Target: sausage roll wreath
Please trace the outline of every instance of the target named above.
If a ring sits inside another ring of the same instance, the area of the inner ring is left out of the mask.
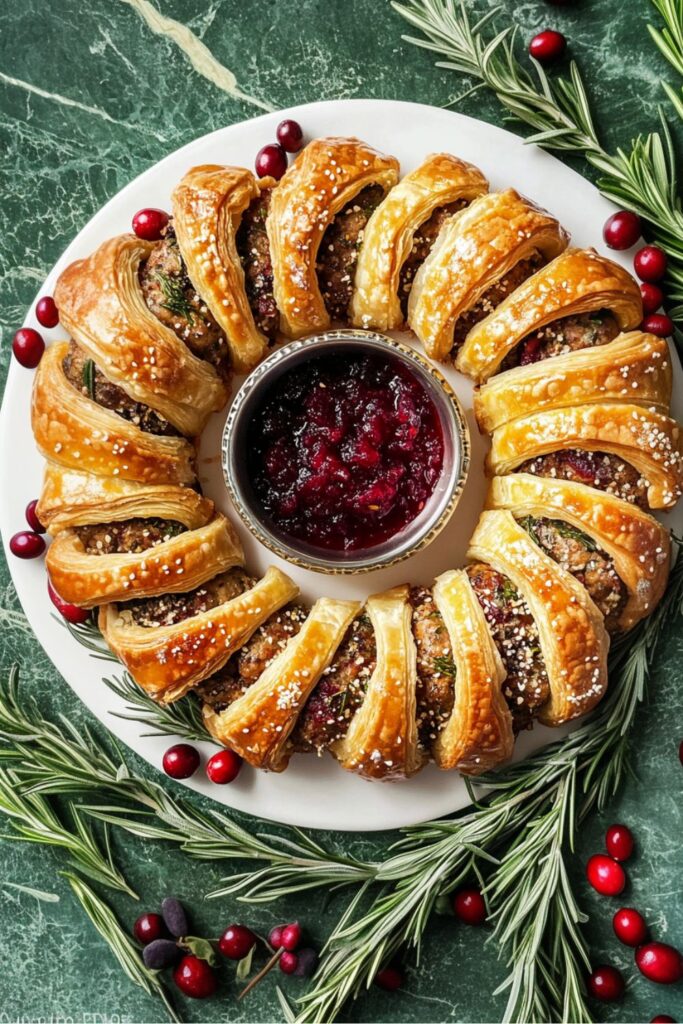
[[[406,779],[428,762],[476,776],[511,757],[516,734],[535,722],[557,726],[591,710],[606,691],[609,639],[651,613],[666,587],[671,554],[669,533],[650,512],[674,505],[683,485],[681,430],[670,416],[671,366],[666,343],[637,329],[643,315],[638,287],[623,269],[594,251],[568,248],[568,235],[553,217],[510,189],[491,193],[480,170],[450,154],[434,154],[398,182],[398,161],[355,139],[325,138],[307,145],[280,181],[257,179],[246,169],[209,164],[189,170],[172,194],[172,216],[158,243],[120,235],[63,271],[54,294],[70,340],[50,345],[35,377],[32,412],[35,439],[47,462],[38,515],[53,537],[46,564],[56,591],[68,602],[99,610],[99,629],[135,681],[156,700],[200,699],[207,731],[256,766],[282,772],[294,752],[330,752],[344,768],[368,779]],[[280,569],[270,568],[261,580],[249,575],[234,528],[201,493],[195,474],[195,437],[228,397],[231,375],[253,368],[275,341],[325,329],[332,321],[388,330],[408,326],[434,359],[449,359],[476,381],[475,412],[481,431],[491,435],[489,495],[469,547],[467,568],[445,570],[432,586],[398,586],[360,602],[321,598],[308,610],[297,601],[297,587]]]

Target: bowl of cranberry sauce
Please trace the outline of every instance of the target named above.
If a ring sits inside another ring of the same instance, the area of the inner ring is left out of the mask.
[[[405,558],[431,541],[450,518],[462,491],[469,463],[469,438],[464,415],[453,392],[440,373],[409,347],[377,333],[339,330],[291,343],[271,354],[245,381],[232,404],[224,432],[223,453],[226,482],[237,511],[255,537],[283,558],[305,567],[328,572],[347,573],[379,568]]]

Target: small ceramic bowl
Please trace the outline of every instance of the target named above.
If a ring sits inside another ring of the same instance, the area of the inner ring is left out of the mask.
[[[230,496],[239,515],[255,538],[280,557],[299,566],[320,572],[346,574],[375,570],[402,560],[431,543],[446,524],[455,510],[464,486],[470,462],[470,442],[465,416],[454,392],[440,372],[412,349],[386,336],[377,333],[351,330],[336,330],[290,343],[276,350],[248,376],[234,399],[224,429],[222,444],[223,470]],[[269,520],[253,491],[248,470],[248,431],[252,417],[256,415],[275,380],[295,366],[316,356],[347,352],[377,354],[392,357],[405,364],[423,384],[435,405],[441,422],[444,444],[443,468],[433,493],[423,509],[404,529],[387,540],[366,549],[344,552],[315,547],[297,539],[283,536]]]

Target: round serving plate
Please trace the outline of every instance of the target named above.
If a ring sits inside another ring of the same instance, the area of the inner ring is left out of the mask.
[[[512,186],[553,213],[571,233],[575,246],[593,246],[629,268],[630,256],[608,251],[602,243],[601,226],[614,208],[586,180],[554,158],[504,130],[453,112],[411,103],[376,100],[345,100],[309,104],[286,111],[300,122],[307,138],[325,135],[354,135],[399,158],[402,174],[416,167],[430,152],[447,151],[473,162],[489,177],[492,190]],[[457,773],[440,773],[432,764],[411,780],[393,784],[369,783],[342,770],[331,757],[294,756],[287,771],[279,775],[245,769],[231,786],[213,786],[199,773],[185,784],[223,804],[269,819],[299,826],[353,831],[380,830],[416,823],[453,812],[470,802],[465,785]],[[76,694],[112,732],[158,769],[170,737],[144,737],[145,726],[116,717],[126,706],[102,681],[103,665],[76,642],[53,614],[42,560],[19,561],[8,550],[9,536],[25,527],[24,508],[40,491],[44,463],[34,444],[30,426],[30,400],[33,375],[12,360],[0,419],[0,528],[19,600],[41,645]],[[486,487],[482,466],[488,442],[479,435],[472,413],[472,384],[451,368],[440,366],[466,411],[472,443],[470,474],[454,516],[432,544],[399,564],[361,575],[337,576],[302,569],[276,557],[253,538],[232,511],[221,471],[221,436],[227,411],[213,417],[202,437],[198,472],[206,492],[239,528],[251,572],[261,575],[269,564],[277,564],[294,578],[308,602],[321,595],[359,599],[406,581],[429,584],[440,572],[464,564],[467,544],[481,510]],[[191,166],[208,162],[252,166],[257,149],[274,138],[282,113],[273,113],[205,135],[165,158],[134,180],[100,210],[72,242],[45,281],[38,294],[51,294],[58,275],[73,260],[87,256],[107,238],[129,230],[133,213],[148,205],[170,208],[171,189]],[[517,739],[515,757],[520,758],[557,737],[558,732],[538,727]],[[674,395],[682,395],[680,363],[674,355]],[[683,508],[667,517],[667,523],[681,532]],[[65,338],[60,326],[43,333],[48,341]],[[406,335],[394,335],[403,342],[418,345]],[[32,312],[25,325],[39,327]],[[681,418],[681,399],[673,413]]]

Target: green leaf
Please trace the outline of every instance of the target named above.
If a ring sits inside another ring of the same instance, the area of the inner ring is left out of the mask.
[[[213,946],[211,942],[205,938],[193,936],[185,936],[178,940],[180,944],[191,953],[199,958],[207,961],[210,965],[214,966],[217,962],[216,954]]]
[[[90,399],[95,400],[95,362],[91,359],[85,359],[82,370],[82,376],[83,384]]]
[[[251,971],[253,958],[256,947],[256,943],[254,943],[246,956],[238,961],[236,968],[236,980],[240,981],[245,981],[248,977]]]

